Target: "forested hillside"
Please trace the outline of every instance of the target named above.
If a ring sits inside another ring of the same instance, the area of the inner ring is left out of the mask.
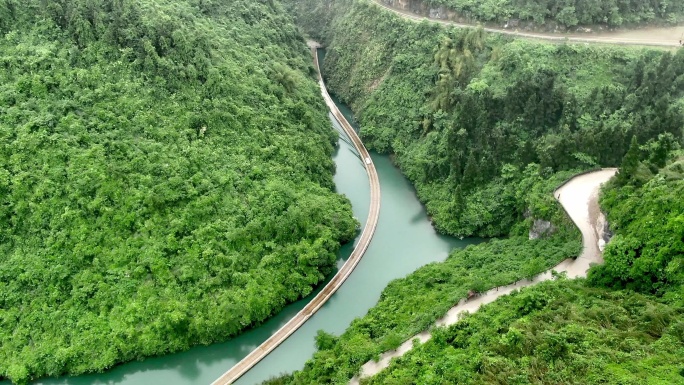
[[[115,0],[24,1],[2,0],[0,6],[0,377],[21,383],[35,377],[101,370],[121,362],[223,340],[267,318],[286,304],[309,293],[332,270],[339,244],[352,239],[357,228],[348,201],[333,192],[331,155],[336,136],[331,129],[303,40],[277,1]]]
[[[679,156],[660,170],[647,155],[649,149],[642,146],[633,161],[628,159],[621,169],[619,177],[603,189],[602,203],[617,234],[604,251],[605,264],[591,269],[588,280],[548,282],[499,299],[455,325],[435,332],[432,340],[407,354],[378,375],[365,382],[369,384],[390,384],[407,383],[430,384],[452,383],[467,384],[544,384],[551,383],[574,384],[684,384],[684,220],[684,157]],[[638,164],[639,172],[629,169],[630,164]]]
[[[488,22],[496,22],[500,24],[510,24],[514,19],[518,27],[532,23],[536,26],[551,26],[573,27],[579,25],[606,25],[610,27],[633,26],[637,24],[676,24],[684,21],[684,3],[676,1],[640,0],[482,0],[478,1],[464,0],[408,0],[409,4],[416,8],[423,6],[436,7],[443,6],[457,13],[459,17],[465,18],[471,21]],[[399,2],[392,0],[382,0],[383,2],[393,4]]]
[[[407,355],[369,383],[394,384],[492,383],[496,384],[565,383],[589,384],[680,383],[684,380],[682,261],[684,231],[681,183],[684,172],[680,158],[668,161],[668,156],[681,145],[684,116],[684,53],[613,47],[545,44],[486,34],[479,30],[449,29],[426,22],[415,23],[402,20],[364,0],[308,1],[287,2],[302,28],[328,45],[325,66],[330,88],[355,109],[366,144],[377,150],[393,154],[397,164],[414,184],[439,230],[456,235],[509,235],[452,253],[445,263],[434,263],[388,285],[377,305],[339,336],[319,332],[316,353],[301,371],[266,382],[272,384],[346,384],[365,362],[394,347],[431,324],[471,290],[480,291],[533,275],[580,251],[579,236],[551,194],[571,174],[598,167],[620,166],[619,178],[607,188],[602,200],[617,236],[605,251],[606,266],[592,269],[589,280],[569,281],[562,278],[497,301],[452,327],[436,331],[435,338]],[[547,218],[557,229],[533,241],[527,238],[533,218]]]
[[[665,159],[660,160],[651,158],[652,149],[647,146],[640,146],[637,150],[626,155],[621,172],[621,176],[606,188],[601,198],[601,206],[608,211],[608,219],[617,234],[607,246],[604,253],[606,264],[592,270],[589,279],[594,285],[622,289],[626,289],[661,296],[672,296],[680,301],[684,299],[684,154],[681,153],[665,165]]]
[[[546,44],[485,33],[480,30],[447,28],[431,23],[414,23],[403,20],[368,1],[346,0],[333,2],[313,1],[296,2],[295,10],[304,29],[321,38],[329,47],[325,67],[330,89],[354,108],[365,144],[375,150],[394,154],[398,166],[415,185],[438,229],[449,234],[494,236],[507,233],[529,208],[523,196],[515,196],[531,166],[547,178],[558,171],[619,165],[634,135],[641,144],[660,145],[680,141],[684,122],[684,51],[672,52],[615,47]],[[546,213],[532,212],[533,216],[542,216]]]

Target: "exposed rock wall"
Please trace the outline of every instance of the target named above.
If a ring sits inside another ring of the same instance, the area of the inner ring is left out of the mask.
[[[609,242],[613,235],[612,231],[610,229],[609,224],[603,212],[600,212],[597,219],[595,224],[595,228],[597,233],[598,245],[597,245],[600,251],[603,252],[605,245]]]
[[[529,239],[531,240],[540,238],[548,234],[552,234],[555,230],[555,228],[551,222],[544,220],[539,219],[535,219],[533,223],[532,227],[529,232]]]

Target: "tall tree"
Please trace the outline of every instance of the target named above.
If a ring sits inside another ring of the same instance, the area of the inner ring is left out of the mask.
[[[639,156],[640,152],[639,147],[636,136],[633,136],[631,141],[630,146],[627,152],[623,158],[622,162],[619,168],[619,172],[618,179],[619,183],[624,185],[634,180],[634,177],[639,165]]]

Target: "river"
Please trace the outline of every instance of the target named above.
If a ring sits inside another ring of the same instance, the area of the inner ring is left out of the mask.
[[[412,186],[392,164],[388,156],[371,154],[380,178],[382,197],[381,214],[374,238],[359,265],[341,288],[313,317],[280,346],[239,380],[236,385],[257,384],[278,374],[301,369],[314,352],[314,338],[319,328],[339,336],[354,318],[362,316],[378,301],[381,292],[391,280],[403,277],[427,263],[444,260],[452,248],[459,248],[478,241],[473,239],[462,240],[437,234],[431,225],[424,208],[418,200]],[[209,384],[245,356],[278,329],[301,309],[316,292],[308,297],[292,304],[262,325],[246,332],[228,342],[196,347],[187,351],[120,365],[105,373],[53,379],[44,379],[34,383],[43,385],[84,385],[88,384],[129,385],[147,385],[151,384],[182,385]],[[342,133],[338,148],[334,155],[337,170],[334,179],[337,191],[347,196],[352,203],[354,215],[363,220],[367,217],[369,204],[369,183],[362,163]],[[343,246],[338,255],[338,267],[351,254],[352,244]],[[341,105],[341,110],[347,117],[351,117],[349,109]],[[336,128],[341,131],[337,122],[331,117]]]

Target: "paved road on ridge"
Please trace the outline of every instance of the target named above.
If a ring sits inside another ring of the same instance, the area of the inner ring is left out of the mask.
[[[598,246],[598,230],[596,226],[600,213],[598,209],[598,194],[601,184],[605,183],[616,173],[618,169],[609,168],[576,176],[555,191],[554,194],[571,218],[581,231],[583,240],[583,249],[581,255],[575,259],[569,258],[552,268],[530,280],[523,280],[513,284],[492,289],[470,300],[462,300],[448,311],[445,316],[436,322],[436,326],[444,326],[456,323],[464,311],[472,313],[477,311],[481,306],[492,302],[501,296],[509,294],[515,290],[554,278],[550,271],[554,270],[559,273],[565,272],[569,278],[584,277],[591,264],[604,262]],[[431,338],[430,331],[424,331],[405,342],[396,349],[383,353],[378,361],[369,361],[361,367],[361,378],[373,376],[389,366],[391,359],[402,355],[412,349],[414,339],[418,339],[422,344]],[[348,384],[356,385],[360,383],[359,377],[355,376]]]
[[[676,27],[648,28],[634,30],[611,32],[605,32],[593,34],[589,33],[585,34],[569,34],[537,33],[519,32],[515,30],[494,28],[482,28],[488,32],[505,34],[524,38],[536,39],[560,42],[569,41],[567,42],[602,44],[668,47],[676,47],[680,46],[679,40],[684,38],[684,26]],[[478,25],[431,18],[408,11],[395,8],[381,2],[381,0],[373,0],[377,5],[390,11],[404,18],[418,22],[425,20],[442,24],[465,28],[473,28]]]
[[[370,188],[370,209],[366,224],[357,244],[347,261],[328,284],[298,313],[281,328],[248,355],[215,381],[211,385],[224,385],[231,384],[248,371],[284,341],[308,320],[341,286],[352,272],[363,256],[373,236],[379,217],[381,197],[379,180],[377,172],[368,152],[355,131],[331,99],[321,76],[316,49],[312,46],[312,51],[315,66],[319,74],[319,84],[324,98],[328,107],[352,141],[354,146],[359,153],[369,178]]]

